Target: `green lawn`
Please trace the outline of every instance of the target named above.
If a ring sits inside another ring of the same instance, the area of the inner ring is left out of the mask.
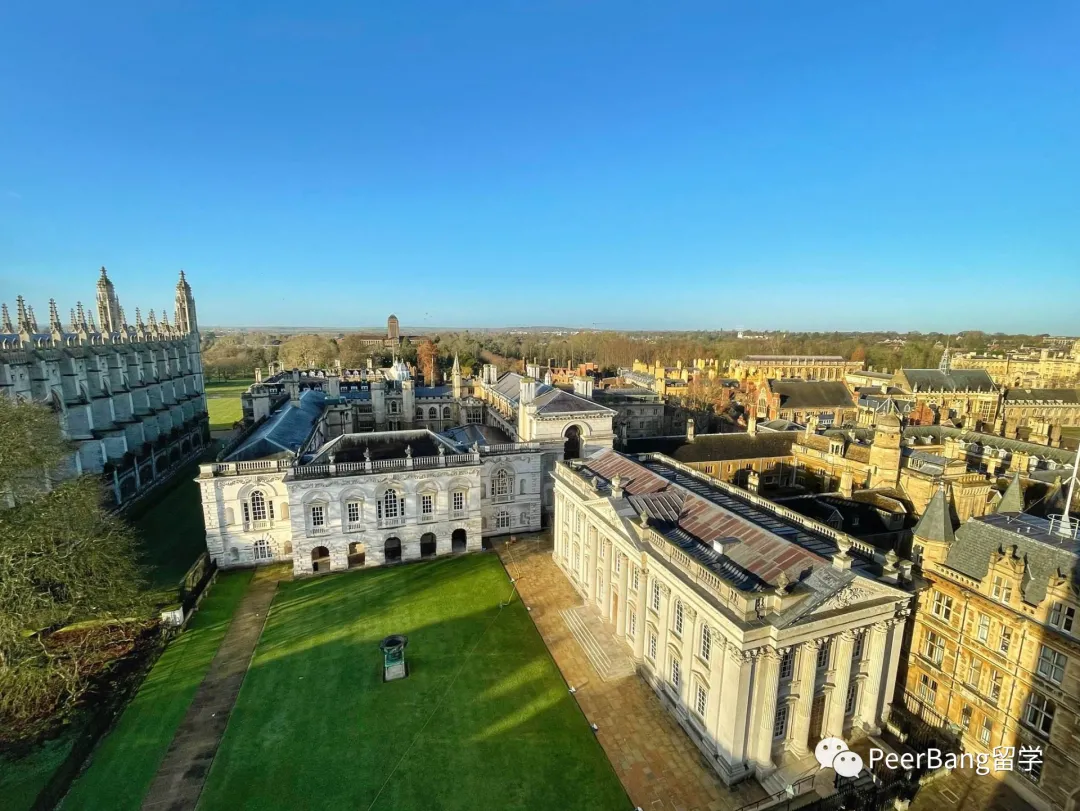
[[[37,796],[47,783],[55,770],[59,767],[69,753],[73,740],[72,734],[68,734],[47,742],[25,756],[15,760],[0,757],[0,798],[3,798],[3,808],[7,811],[24,811],[31,808]]]
[[[519,599],[500,612],[499,604],[512,589],[497,556],[485,554],[282,583],[201,797],[200,809],[417,809],[630,809],[630,802]],[[408,634],[409,679],[382,684],[379,639],[391,633]]]
[[[63,803],[65,811],[76,809],[138,809],[198,687],[205,675],[251,578],[252,570],[221,573],[185,631],[166,648],[114,728],[94,751],[90,764],[73,786]]]
[[[236,381],[221,381],[207,382],[205,386],[211,431],[226,431],[232,429],[234,422],[242,418],[242,412],[240,395],[254,382],[253,378]]]
[[[199,471],[197,462],[178,471],[173,479],[159,491],[149,494],[144,502],[134,506],[127,517],[135,527],[144,552],[143,563],[148,566],[152,586],[166,588],[177,586],[180,580],[206,547],[200,490],[194,480]]]

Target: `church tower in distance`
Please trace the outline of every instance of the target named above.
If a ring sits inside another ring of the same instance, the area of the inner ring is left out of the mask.
[[[185,334],[193,334],[198,332],[195,305],[190,286],[187,282],[183,270],[181,270],[176,288],[175,311],[175,325]]]
[[[99,321],[103,333],[110,335],[122,332],[123,318],[113,283],[107,276],[106,268],[102,266],[100,270],[100,277],[97,284],[97,292],[96,296]]]

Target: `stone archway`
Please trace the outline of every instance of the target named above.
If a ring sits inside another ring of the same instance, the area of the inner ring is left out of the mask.
[[[576,424],[572,424],[565,429],[564,434],[564,460],[568,460],[580,458],[581,454],[582,442],[581,430]]]
[[[465,529],[461,528],[454,530],[451,537],[451,549],[453,553],[462,553],[467,551],[467,534]]]
[[[328,548],[324,546],[317,546],[311,550],[312,572],[324,572],[330,570],[330,554]]]
[[[364,543],[360,542],[351,542],[348,547],[348,568],[363,567],[365,564],[366,547]]]
[[[386,540],[384,544],[384,559],[385,563],[392,563],[401,561],[402,557],[402,552],[401,541],[396,537],[391,537]]]
[[[421,558],[429,558],[436,556],[437,546],[435,534],[429,532],[422,535],[420,539],[420,552]]]

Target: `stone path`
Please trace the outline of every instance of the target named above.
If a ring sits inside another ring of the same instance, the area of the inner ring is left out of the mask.
[[[992,775],[979,775],[972,769],[958,769],[923,786],[918,792],[910,807],[912,811],[1034,811],[1034,807],[1028,803],[1012,788]]]
[[[575,696],[589,721],[599,725],[597,736],[633,803],[646,811],[733,811],[766,795],[756,781],[749,780],[729,789],[704,762],[699,751],[667,712],[651,689],[636,675],[603,682],[559,613],[582,603],[579,596],[552,560],[550,539],[531,536],[510,543],[497,543],[498,552],[511,575],[517,580],[518,591],[566,681],[577,688]]]
[[[142,805],[143,811],[191,811],[196,807],[207,775],[227,725],[230,715],[262,630],[279,581],[291,575],[288,566],[259,567],[254,575],[248,590],[237,609],[225,636],[158,770]]]

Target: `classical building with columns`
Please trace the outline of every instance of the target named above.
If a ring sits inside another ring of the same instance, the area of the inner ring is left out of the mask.
[[[104,267],[97,280],[96,315],[79,301],[71,310],[67,325],[61,321],[57,302],[49,300],[48,323],[39,324],[33,308],[21,296],[16,299],[16,315],[13,321],[6,303],[0,307],[0,395],[48,406],[58,415],[64,436],[75,448],[61,471],[50,471],[50,476],[101,474],[115,505],[123,505],[179,469],[183,463],[198,455],[209,437],[195,300],[182,270],[175,288],[173,321],[163,308],[160,320],[151,309],[145,322],[138,307],[130,324]]]
[[[658,454],[630,456],[609,451],[556,465],[554,559],[585,601],[610,622],[634,663],[727,784],[756,776],[769,791],[781,790],[817,766],[812,753],[817,739],[878,729],[887,718],[893,696],[910,596],[911,564],[820,523]]]

